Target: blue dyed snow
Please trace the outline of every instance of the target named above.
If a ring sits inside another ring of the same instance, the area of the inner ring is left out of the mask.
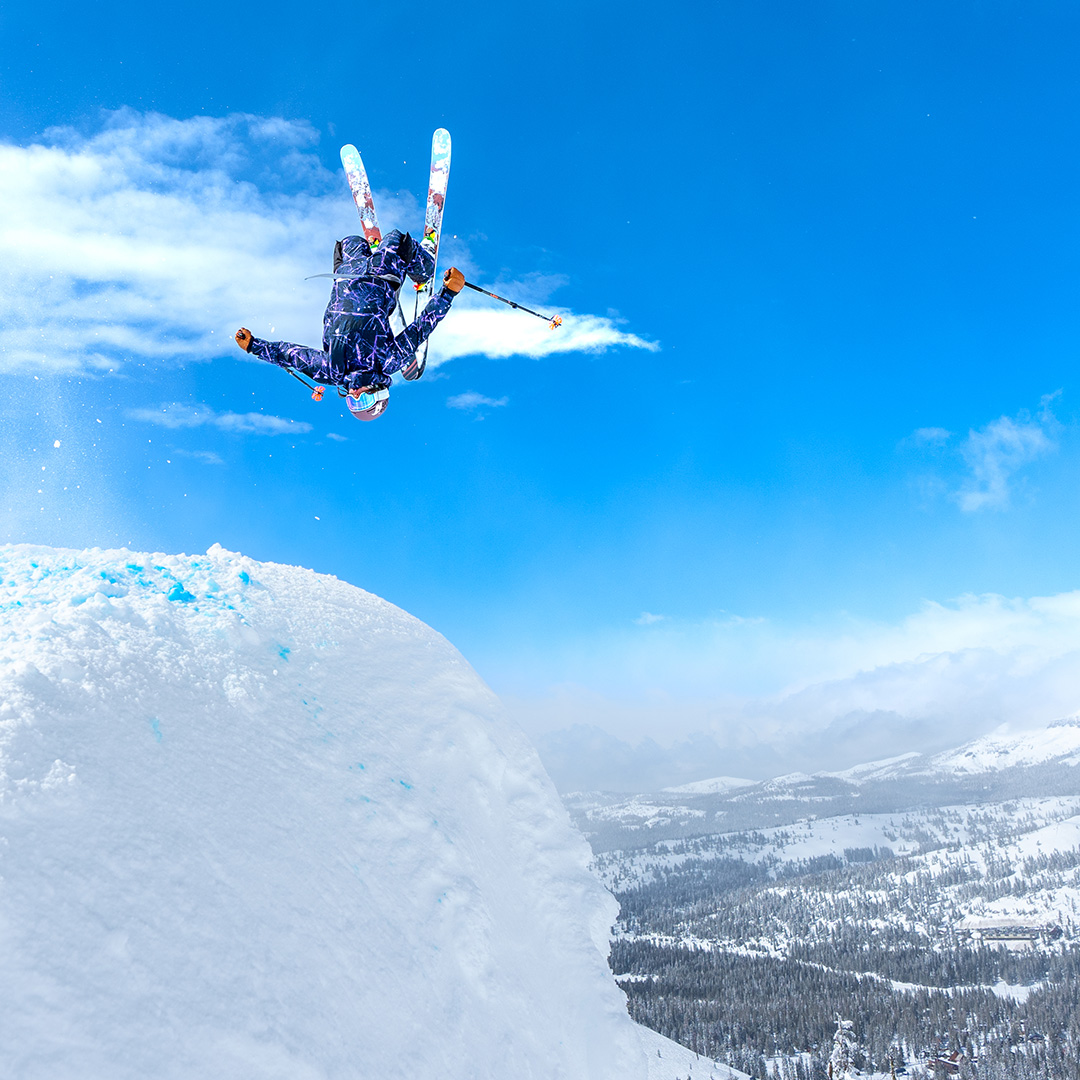
[[[289,657],[291,650],[287,647],[283,646],[280,650],[278,655],[282,659],[287,661]]]
[[[413,785],[410,784],[403,780],[400,780],[397,782],[407,789],[412,790]]]
[[[186,603],[195,600],[195,596],[185,590],[183,586],[180,582],[176,582],[168,594],[168,601],[178,601]]]
[[[150,720],[150,724],[155,740],[160,743],[162,740],[162,733],[160,729],[160,723],[159,719],[155,717]]]
[[[249,584],[251,579],[250,578],[246,571],[240,571],[238,576],[241,582],[245,584]]]

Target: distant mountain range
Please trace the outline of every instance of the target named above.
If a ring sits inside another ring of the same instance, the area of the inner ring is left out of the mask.
[[[887,813],[908,809],[997,802],[1011,798],[1080,794],[1080,717],[1069,717],[1039,729],[990,734],[935,754],[909,753],[836,771],[786,773],[763,782],[724,776],[645,793],[574,792],[563,797],[574,819],[597,851],[644,847],[661,840],[687,838],[725,832],[775,827],[812,816],[829,817],[852,813]]]

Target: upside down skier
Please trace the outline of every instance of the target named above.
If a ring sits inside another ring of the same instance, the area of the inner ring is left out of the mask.
[[[349,409],[360,420],[375,420],[387,407],[392,374],[403,370],[406,378],[418,378],[424,369],[414,361],[419,348],[446,314],[454,298],[466,284],[463,274],[454,267],[445,273],[441,291],[429,302],[419,316],[395,336],[389,320],[406,275],[420,286],[430,280],[434,272],[434,258],[426,242],[416,243],[409,234],[394,229],[373,250],[364,236],[348,236],[336,243],[334,255],[334,284],[324,316],[323,346],[321,350],[285,342],[271,342],[254,337],[246,327],[237,331],[235,338],[241,349],[280,367],[297,371],[316,381],[344,388]]]

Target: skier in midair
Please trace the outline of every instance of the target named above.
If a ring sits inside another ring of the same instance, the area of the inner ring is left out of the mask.
[[[445,273],[441,291],[428,303],[421,314],[395,337],[389,320],[406,275],[419,285],[429,281],[434,271],[434,258],[425,243],[416,243],[409,234],[394,229],[373,250],[363,236],[348,236],[336,243],[334,255],[334,284],[324,316],[323,348],[319,350],[286,342],[271,342],[254,337],[246,327],[237,331],[235,338],[241,349],[282,368],[291,368],[319,382],[342,387],[347,391],[346,402],[353,415],[362,420],[376,420],[387,408],[391,375],[404,368],[410,378],[418,378],[422,371],[413,361],[418,350],[447,312],[454,297],[465,285],[464,275],[454,267]]]

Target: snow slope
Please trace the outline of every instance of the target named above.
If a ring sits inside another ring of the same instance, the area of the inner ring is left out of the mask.
[[[1056,721],[1045,728],[1009,733],[992,734],[972,741],[953,751],[947,751],[930,758],[929,770],[948,773],[978,773],[1019,766],[1028,766],[1052,762],[1072,766],[1080,764],[1080,720],[1073,717]]]
[[[676,1042],[642,1025],[637,1031],[648,1062],[648,1080],[751,1080],[746,1074],[733,1068],[700,1055]]]
[[[646,1058],[604,958],[617,907],[587,870],[590,852],[572,827],[534,752],[463,658],[443,638],[398,608],[335,579],[213,549],[197,557],[19,547],[0,547],[0,1056],[5,1075],[27,1080],[404,1077],[477,1078],[646,1078]]]

